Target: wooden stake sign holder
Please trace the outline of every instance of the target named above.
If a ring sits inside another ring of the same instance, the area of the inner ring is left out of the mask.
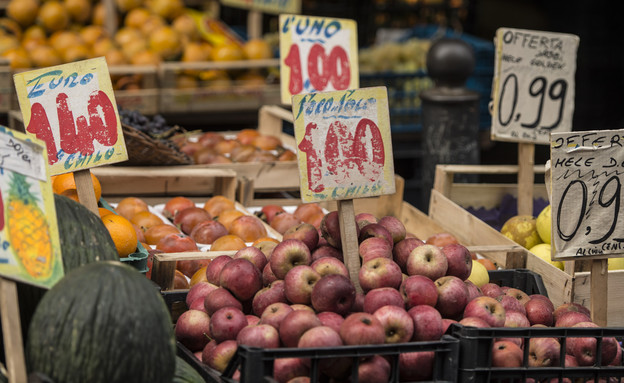
[[[0,277],[0,316],[2,323],[2,332],[4,344],[4,351],[8,381],[11,383],[23,383],[27,382],[27,373],[25,361],[18,299],[16,282]]]

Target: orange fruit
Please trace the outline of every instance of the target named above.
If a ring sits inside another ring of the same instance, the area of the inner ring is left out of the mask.
[[[228,210],[222,211],[215,220],[222,224],[228,231],[229,232],[232,221],[241,216],[245,214],[239,210],[235,209],[230,209]]]
[[[66,29],[69,24],[70,20],[69,14],[64,4],[59,1],[53,0],[44,2],[40,8],[37,15],[37,20],[47,31],[52,32]]]
[[[98,209],[100,217],[104,217],[106,215],[111,214],[115,214],[114,212],[106,208],[100,207]]]
[[[244,59],[244,52],[240,47],[235,44],[231,43],[227,43],[214,47],[212,51],[212,61],[235,61]]]
[[[149,19],[151,12],[145,8],[141,7],[137,7],[129,11],[126,15],[124,19],[124,26],[140,29],[145,22]]]
[[[164,223],[160,217],[153,213],[149,211],[142,211],[133,215],[130,220],[133,224],[137,225],[143,232],[147,231],[151,227]]]
[[[114,214],[110,214],[102,217],[102,221],[109,232],[118,252],[120,257],[126,257],[136,250],[138,239],[137,234],[133,225],[129,220],[119,215]]]
[[[143,211],[148,211],[149,209],[147,203],[139,198],[135,197],[126,197],[119,202],[115,209],[119,214],[129,220],[137,213]]]
[[[207,266],[203,266],[195,272],[191,278],[189,283],[190,287],[191,287],[199,282],[207,282],[207,277],[206,272]]]
[[[91,23],[94,25],[104,26],[104,21],[106,17],[106,10],[103,2],[99,2],[94,5],[92,14],[92,18]]]
[[[182,43],[180,34],[173,28],[165,25],[155,30],[149,36],[149,49],[160,56],[163,60],[170,60],[175,58],[182,53]]]
[[[65,190],[61,193],[57,193],[59,194],[67,197],[77,202],[80,202],[76,189],[68,189],[66,190]]]
[[[269,44],[265,40],[257,38],[258,39],[252,39],[246,42],[243,46],[243,51],[246,58],[250,60],[256,60],[269,59],[273,57],[273,55]]]
[[[6,6],[6,14],[12,19],[18,22],[21,26],[25,27],[31,25],[35,21],[37,14],[39,6],[39,2],[36,0],[11,0]]]
[[[14,48],[9,48],[2,52],[2,57],[7,59],[10,63],[10,67],[13,69],[31,68],[32,66],[27,50],[21,47],[12,47]]]
[[[217,195],[208,199],[205,203],[203,208],[209,212],[212,217],[217,217],[221,213],[227,210],[235,209],[235,202],[226,197],[221,195]]]
[[[476,261],[484,265],[487,270],[497,270],[497,268],[496,264],[492,261],[486,258],[480,258],[476,260]]]
[[[257,239],[252,243],[252,246],[256,246],[258,244],[262,242],[273,242],[277,244],[281,242],[277,239],[272,237],[262,237]]]
[[[72,189],[76,192],[76,186],[73,173],[64,173],[51,178],[52,181],[53,193],[68,195],[68,196],[73,195]],[[102,192],[101,189],[101,185],[99,181],[95,175],[91,172],[91,177],[94,189],[95,196],[98,201],[101,197]]]
[[[150,245],[157,245],[161,239],[169,234],[173,234],[180,233],[180,230],[174,226],[169,224],[164,223],[152,226],[145,231],[145,236],[146,242]]]
[[[29,57],[34,68],[35,67],[40,68],[58,65],[62,63],[62,58],[60,54],[53,48],[47,45],[39,44],[39,45],[31,47],[28,52],[29,52]]]
[[[211,245],[210,251],[234,251],[242,249],[247,247],[243,239],[235,235],[226,235],[216,239]]]
[[[254,139],[260,135],[259,131],[255,129],[243,129],[237,133],[236,138],[242,143],[240,144],[246,145],[251,144],[253,140]]]

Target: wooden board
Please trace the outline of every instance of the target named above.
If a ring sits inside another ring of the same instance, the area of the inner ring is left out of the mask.
[[[153,115],[159,113],[160,89],[158,81],[158,68],[155,66],[143,66],[124,65],[120,66],[111,66],[109,70],[112,79],[118,79],[122,77],[136,78],[140,85],[140,89],[115,89],[115,97],[117,104],[120,108],[131,110],[136,110],[145,115]]]
[[[12,99],[14,98],[14,93],[15,93],[11,76],[12,76],[12,72],[8,60],[0,57],[0,113],[7,113],[11,108]]]

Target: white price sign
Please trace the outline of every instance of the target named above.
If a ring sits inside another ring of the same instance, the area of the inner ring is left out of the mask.
[[[624,176],[624,130],[605,130],[580,132],[554,133],[551,141],[552,239],[556,253],[554,259],[604,258],[619,254],[624,254],[624,214],[622,214],[622,184]]]
[[[499,28],[495,40],[496,48],[495,71],[493,86],[492,136],[495,140],[544,144],[549,144],[550,140],[549,133],[571,131],[574,106],[574,97],[576,61],[576,54],[579,42],[577,35],[507,28]]]
[[[45,158],[43,155],[44,146],[32,142],[19,140],[15,138],[13,134],[9,134],[0,130],[0,168],[5,168],[28,176],[42,181],[46,181],[46,167]]]

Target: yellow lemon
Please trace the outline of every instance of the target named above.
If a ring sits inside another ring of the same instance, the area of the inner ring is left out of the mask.
[[[475,284],[478,288],[482,286],[489,282],[489,276],[488,271],[484,265],[480,263],[475,260],[472,260],[472,268],[470,276],[469,275],[468,280]]]
[[[536,255],[540,258],[550,263],[554,266],[562,270],[564,269],[564,263],[561,261],[551,261],[551,245],[547,243],[541,243],[529,249],[530,252]]]
[[[540,212],[536,220],[537,231],[541,239],[544,243],[551,244],[551,205],[549,204]]]
[[[609,258],[608,261],[608,270],[620,270],[624,269],[624,258]]]
[[[517,215],[506,221],[501,230],[501,233],[515,242],[527,249],[529,249],[538,244],[543,242],[538,234],[536,226],[536,219],[529,215]]]

